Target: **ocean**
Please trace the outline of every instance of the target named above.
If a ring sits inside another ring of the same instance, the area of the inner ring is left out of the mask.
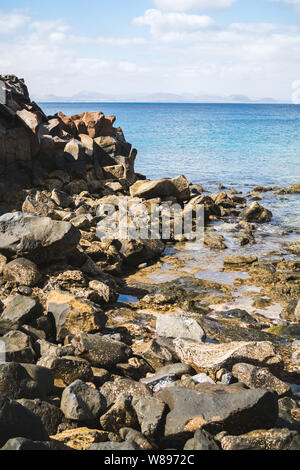
[[[191,182],[199,184],[209,191],[216,191],[220,183],[231,189],[248,192],[256,185],[288,187],[294,183],[300,183],[300,106],[293,105],[220,104],[136,103],[39,103],[47,115],[52,115],[59,111],[69,115],[100,109],[105,115],[117,115],[116,125],[122,128],[126,138],[138,151],[135,170],[152,179],[164,177],[173,177],[183,173]],[[274,212],[273,225],[300,229],[300,195],[276,196],[271,192],[264,195],[263,204]]]

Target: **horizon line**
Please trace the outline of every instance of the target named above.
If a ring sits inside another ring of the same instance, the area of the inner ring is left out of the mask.
[[[291,102],[285,101],[279,101],[271,103],[261,101],[240,101],[242,102],[234,101],[230,102],[216,101],[158,101],[138,101],[128,100],[100,101],[102,100],[90,101],[92,100],[85,101],[79,100],[81,101],[45,101],[37,100],[37,103],[44,104],[81,104],[79,103],[86,104],[94,103],[109,104],[196,104],[232,104],[240,105],[238,104],[253,105],[268,105],[272,106],[277,105],[289,105],[296,106],[298,105]]]

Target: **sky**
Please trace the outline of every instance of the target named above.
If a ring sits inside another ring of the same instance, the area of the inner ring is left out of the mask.
[[[55,0],[41,2],[41,0],[0,0],[0,38],[1,42],[0,73],[13,73],[25,79],[33,96],[42,96],[52,94],[60,96],[71,96],[81,91],[94,92],[114,95],[164,93],[199,95],[205,94],[227,96],[234,94],[243,94],[253,98],[271,97],[280,100],[290,101],[293,92],[292,84],[300,78],[300,0],[84,0]]]

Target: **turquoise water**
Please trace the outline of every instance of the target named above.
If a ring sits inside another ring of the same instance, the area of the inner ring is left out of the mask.
[[[283,187],[300,182],[300,106],[292,105],[205,104],[81,103],[41,103],[42,107],[47,114],[51,115],[59,111],[69,115],[91,110],[100,110],[108,115],[113,114],[117,116],[117,125],[121,126],[127,139],[139,152],[136,164],[136,171],[145,174],[150,178],[169,177],[183,174],[191,181],[202,185],[209,190],[215,190],[219,183],[245,191],[256,185],[277,185]],[[300,228],[300,196],[274,197],[268,193],[265,197],[265,203],[274,211],[274,223]]]

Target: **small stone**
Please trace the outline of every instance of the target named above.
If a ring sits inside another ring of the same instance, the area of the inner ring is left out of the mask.
[[[82,428],[78,428],[65,431],[55,435],[52,435],[51,438],[54,441],[62,444],[74,450],[85,450],[89,449],[91,445],[109,441],[109,436],[107,432],[98,430],[89,429],[84,427]]]
[[[175,351],[175,348],[173,344],[173,339],[161,337],[162,338],[156,338],[150,341],[147,346],[143,351],[141,355],[155,370],[159,370],[165,366],[170,365],[174,362],[179,362],[179,359]]]
[[[192,377],[192,381],[198,384],[201,383],[208,383],[215,384],[215,382],[206,374],[203,373],[196,375]]]
[[[73,202],[72,198],[67,194],[62,191],[58,190],[59,189],[54,189],[52,192],[51,197],[55,202],[57,205],[63,208],[67,208],[71,206]]]
[[[188,441],[185,445],[184,450],[188,450],[191,451],[195,450],[200,451],[213,451],[220,450],[217,444],[211,435],[205,431],[201,429],[199,429],[194,433],[194,438]]]
[[[87,232],[90,228],[93,220],[93,216],[90,214],[81,214],[83,215],[79,215],[71,220],[72,225],[81,230],[86,230]]]
[[[293,194],[300,194],[300,184],[293,184],[290,188],[289,192]]]
[[[107,370],[94,367],[92,367],[93,377],[93,381],[97,387],[101,387],[104,383],[109,381],[111,377],[111,375]]]
[[[261,368],[248,364],[239,363],[234,365],[232,371],[233,376],[237,378],[241,382],[251,389],[259,388],[262,389],[273,390],[277,392],[280,397],[287,395],[291,393],[291,389],[287,384],[271,374],[267,368]]]
[[[162,389],[170,386],[178,380],[178,377],[174,374],[164,374],[158,373],[148,378],[141,379],[140,382],[148,386],[154,393],[157,392]]]
[[[136,430],[128,427],[123,427],[125,428],[120,429],[119,433],[121,438],[125,441],[129,441],[134,442],[141,448],[139,449],[146,451],[153,450],[153,446],[150,443],[143,435],[143,434]]]
[[[297,404],[295,400],[290,397],[282,397],[284,398],[280,398],[278,402],[279,408],[281,410],[285,411],[290,412],[292,409],[297,408]]]
[[[273,216],[272,212],[266,209],[261,205],[257,202],[255,201],[249,206],[244,209],[241,215],[242,219],[248,222],[254,222],[261,223],[270,222]]]
[[[254,431],[244,435],[236,436],[232,436],[228,435],[222,438],[221,441],[222,449],[227,451],[238,450],[266,450],[270,451],[287,450],[300,450],[300,439],[299,434],[295,431],[291,431],[287,429],[271,429],[266,431],[262,430]]]
[[[117,301],[118,295],[114,290],[105,283],[100,281],[94,280],[89,282],[89,288],[93,290],[94,291],[90,296],[90,300],[100,304],[104,304],[111,303]]]
[[[230,256],[225,258],[224,259],[224,265],[235,265],[239,266],[240,265],[246,265],[251,264],[257,261],[259,259],[255,256]]]
[[[5,265],[3,272],[3,276],[5,280],[14,282],[20,285],[29,286],[35,286],[41,278],[41,275],[35,263],[31,261],[24,258],[18,258]]]

